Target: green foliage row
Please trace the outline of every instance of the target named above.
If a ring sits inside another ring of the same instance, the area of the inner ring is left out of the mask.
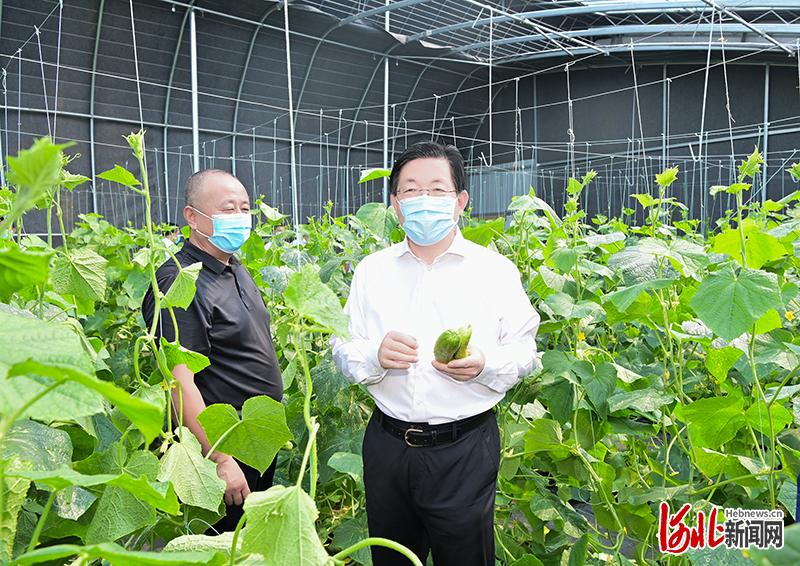
[[[241,251],[242,260],[261,287],[271,313],[286,392],[283,406],[264,396],[249,400],[240,415],[229,405],[213,405],[199,416],[214,446],[263,471],[277,453],[279,486],[249,497],[238,532],[212,537],[202,534],[221,515],[224,486],[193,436],[168,409],[175,381],[168,369],[181,362],[198,372],[209,360],[174,343],[156,340],[157,320],[147,329],[137,309],[159,263],[175,260],[170,228],[151,223],[149,186],[143,163],[144,134],[126,137],[140,166],[140,178],[118,166],[99,175],[138,194],[146,208],[144,228],[116,228],[96,215],[86,215],[71,233],[65,234],[59,196],[88,179],[68,173],[67,146],[41,140],[9,161],[9,187],[0,190],[0,235],[14,229],[0,244],[0,563],[33,564],[77,558],[84,564],[276,564],[369,563],[369,544],[382,544],[408,552],[390,541],[366,538],[360,438],[373,406],[365,392],[338,375],[329,352],[328,335],[348,333],[342,308],[355,264],[367,255],[404,237],[392,209],[373,202],[349,216],[311,218],[295,232],[281,213],[261,200],[256,203],[257,227]],[[696,512],[709,506],[794,509],[800,465],[800,338],[797,331],[800,213],[798,192],[778,202],[744,203],[762,160],[757,150],[740,164],[737,183],[709,190],[734,194],[737,204],[704,237],[669,190],[679,173],[674,167],[656,175],[653,191],[631,196],[646,212],[647,223],[635,227],[622,218],[587,217],[579,205],[581,194],[591,188],[594,172],[569,181],[563,217],[532,191],[511,200],[506,218],[479,220],[466,216],[462,230],[466,238],[499,251],[517,263],[529,296],[543,317],[538,341],[544,367],[512,389],[497,410],[503,441],[497,496],[496,535],[499,562],[516,566],[613,563],[706,564],[722,558],[734,564],[800,562],[800,531],[788,527],[784,551],[699,551],[672,558],[659,552],[656,535],[659,502],[694,503]],[[172,309],[190,304],[200,264],[183,268],[170,290],[156,297],[161,308]],[[41,207],[59,226],[44,240],[24,234],[24,213]],[[800,164],[789,170],[800,178]]]

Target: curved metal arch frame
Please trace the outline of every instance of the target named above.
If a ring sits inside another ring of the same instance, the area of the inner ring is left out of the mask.
[[[622,2],[605,4],[600,6],[590,3],[584,6],[528,11],[516,13],[512,16],[496,16],[445,26],[408,37],[408,41],[412,41],[435,36],[468,28],[475,28],[487,25],[491,22],[498,24],[507,22],[517,18],[532,19],[542,19],[550,17],[560,17],[610,13],[621,14],[633,14],[644,11],[661,11],[673,13],[709,9],[708,4],[700,0],[680,1],[662,1],[657,1],[641,3]],[[769,10],[800,10],[800,2],[793,0],[773,0],[756,4],[751,0],[728,0],[717,4],[725,8],[746,11]]]
[[[165,194],[167,214],[167,222],[170,222],[169,187],[169,169],[167,148],[168,144],[169,114],[170,99],[175,71],[184,33],[189,15],[193,7],[195,0],[190,0],[189,4],[183,17],[178,36],[169,75],[165,96],[163,139],[164,163]]]
[[[92,71],[90,81],[89,136],[90,148],[90,157],[92,181],[92,201],[94,213],[99,213],[97,200],[96,177],[96,172],[95,131],[95,103],[97,59],[98,59],[100,36],[101,35],[103,14],[105,6],[105,0],[101,0],[98,9],[98,14],[92,63]]]
[[[232,137],[231,154],[231,160],[232,174],[236,176],[236,154],[238,118],[240,105],[240,100],[247,72],[248,71],[254,47],[256,40],[262,28],[263,23],[281,4],[276,2],[276,5],[269,8],[259,20],[259,24],[253,32],[237,90],[237,94],[234,106],[234,111],[231,129],[234,133]]]
[[[726,23],[724,24],[694,24],[690,25],[658,24],[607,26],[564,32],[564,34],[573,37],[629,36],[689,32],[706,34],[711,31],[719,31],[723,33],[755,33],[742,24],[736,23]],[[465,52],[474,49],[480,49],[492,45],[498,46],[540,41],[547,39],[544,34],[531,34],[500,39],[492,42],[482,42],[455,48],[449,54]],[[800,35],[800,24],[763,24],[758,27],[768,33],[789,34]],[[707,40],[704,36],[697,42],[707,46]]]

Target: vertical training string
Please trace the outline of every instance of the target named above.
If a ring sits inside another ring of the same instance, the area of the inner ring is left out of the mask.
[[[725,40],[722,24],[722,11],[719,15],[720,29],[720,39],[723,75],[724,81],[726,106],[730,147],[730,152],[731,156],[735,156],[734,145],[734,140],[733,136],[732,125],[735,121],[732,116],[730,101],[729,87],[725,49],[726,38]]]
[[[8,113],[7,90],[6,80],[7,78],[7,72],[5,68],[2,71],[2,79],[3,99],[4,103],[3,107],[4,113],[3,129],[4,139],[4,145],[0,153],[0,158],[2,158],[2,162],[0,162],[0,185],[5,186],[5,163],[7,163],[8,155]]]
[[[44,100],[46,119],[48,127],[48,132],[51,139],[53,138],[53,132],[52,130],[49,112],[48,99],[46,85],[44,69],[40,39],[40,31],[38,27],[34,26],[38,47],[39,59],[43,90]],[[21,61],[21,54],[20,59]]]
[[[568,159],[570,164],[571,176],[575,179],[575,162],[574,145],[575,139],[573,119],[573,102],[571,96],[570,73],[569,69],[572,64],[571,62],[565,65],[568,106],[568,134],[569,138],[568,147]]]
[[[434,140],[434,133],[437,113],[438,109],[439,95],[434,94],[435,100],[434,110],[431,125],[431,137],[430,139],[432,143]]]
[[[55,87],[54,106],[53,129],[53,135],[55,139],[57,130],[58,102],[59,81],[60,61],[61,48],[62,26],[63,0],[59,0],[59,10],[58,23],[57,42],[56,65]]]

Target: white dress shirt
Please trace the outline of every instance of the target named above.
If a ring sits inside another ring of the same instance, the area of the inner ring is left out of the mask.
[[[345,309],[350,318],[350,341],[333,336],[331,342],[336,367],[352,382],[364,385],[382,412],[403,421],[439,424],[472,416],[488,410],[500,401],[507,390],[541,364],[536,353],[535,336],[541,319],[523,290],[516,265],[502,255],[469,241],[457,230],[451,246],[429,266],[411,252],[406,240],[365,257],[356,267]],[[434,343],[442,331],[472,324],[471,344],[480,349],[485,357],[485,369],[473,379],[461,383],[432,367]],[[388,331],[398,331],[416,338],[418,362],[407,369],[382,369],[377,356],[380,344]]]

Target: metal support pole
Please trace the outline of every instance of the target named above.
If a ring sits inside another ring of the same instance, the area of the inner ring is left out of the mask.
[[[383,169],[389,169],[388,148],[388,123],[389,101],[389,59],[387,56],[384,60],[384,111],[383,134]],[[383,203],[388,206],[389,202],[388,197],[389,187],[388,178],[384,178],[383,187]],[[384,14],[384,29],[388,34],[390,29],[389,14],[388,8]],[[391,0],[385,0],[385,6],[389,6]]]
[[[489,165],[493,165],[493,119],[492,112],[493,98],[492,94],[493,80],[493,13],[490,11],[489,36],[489,49],[488,88],[488,95],[489,101],[488,105],[489,131]]]
[[[289,106],[290,144],[291,183],[292,205],[292,212],[295,232],[297,232],[299,224],[299,212],[298,191],[296,173],[295,138],[293,98],[291,57],[288,6],[288,0],[284,0],[283,4],[284,16],[284,27],[287,73],[288,100]]]
[[[533,145],[534,147],[532,159],[533,160],[532,167],[534,178],[535,180],[539,173],[539,149],[538,151],[539,141],[538,107],[537,79],[537,75],[533,75]],[[534,187],[535,190],[538,187]]]
[[[763,205],[767,197],[768,171],[768,152],[769,130],[769,122],[770,68],[770,64],[765,65],[764,86],[763,126],[764,139],[763,148],[763,152],[764,162],[762,174],[762,183],[761,200]]]
[[[662,130],[661,134],[662,138],[661,165],[661,171],[665,170],[667,167],[667,160],[666,153],[668,121],[667,112],[667,67],[664,63],[662,70]]]
[[[196,26],[195,10],[193,8],[190,13],[190,37],[191,59],[191,90],[192,112],[192,129],[193,151],[193,172],[200,171],[199,144],[199,121],[198,98],[197,59]]]

